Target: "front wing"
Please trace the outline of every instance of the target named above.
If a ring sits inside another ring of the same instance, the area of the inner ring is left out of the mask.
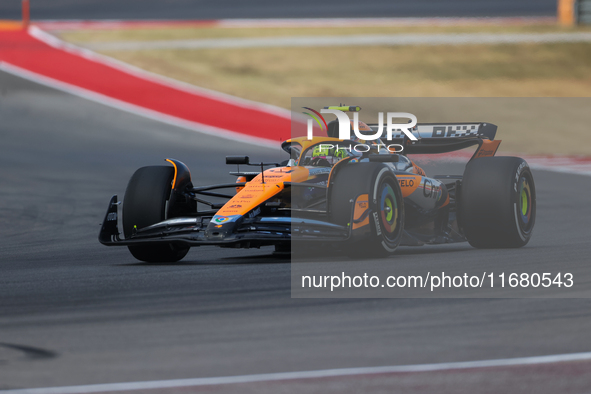
[[[99,235],[99,241],[106,246],[125,245],[133,245],[143,243],[172,243],[190,246],[213,245],[224,247],[232,247],[245,248],[272,245],[285,244],[293,240],[302,241],[348,241],[351,237],[351,227],[340,226],[320,219],[299,218],[282,216],[272,217],[267,216],[250,218],[245,218],[230,235],[217,235],[205,234],[211,217],[182,217],[169,219],[138,230],[128,238],[122,239],[118,227],[118,209],[119,203],[116,195],[111,198]]]

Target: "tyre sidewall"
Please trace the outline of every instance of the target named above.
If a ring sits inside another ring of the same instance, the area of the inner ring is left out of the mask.
[[[384,167],[375,173],[370,192],[370,207],[372,211],[370,218],[372,225],[372,233],[374,237],[374,246],[379,248],[386,253],[393,253],[400,243],[403,234],[404,220],[404,205],[401,190],[398,182],[395,176],[388,167]],[[394,229],[391,233],[386,231],[387,225],[384,221],[380,201],[382,197],[381,194],[385,185],[389,185],[395,196],[396,209],[395,216],[397,217]]]
[[[535,186],[531,172],[526,161],[516,157],[491,157],[475,159],[467,165],[463,178],[459,212],[460,223],[466,237],[472,246],[483,248],[520,247],[528,243],[531,237],[535,221],[536,201]],[[519,215],[520,195],[518,187],[522,177],[528,179],[531,190],[531,223],[527,232],[522,231],[519,224]]]
[[[354,255],[372,254],[382,255],[392,253],[399,244],[403,234],[404,218],[404,205],[400,186],[391,168],[385,163],[369,163],[362,163],[348,164],[339,170],[331,182],[329,198],[330,202],[329,206],[331,222],[341,225],[352,225],[351,221],[354,207],[354,203],[357,197],[364,194],[368,195],[368,207],[371,211],[369,221],[369,235],[359,236],[354,233],[348,248],[355,251]],[[388,239],[383,232],[384,226],[381,220],[379,207],[381,186],[384,182],[388,183],[396,196],[398,211],[397,234]],[[374,212],[378,213],[377,222]]]
[[[151,166],[138,169],[133,175],[128,184],[123,203],[123,227],[125,238],[131,238],[135,228],[140,229],[167,219],[167,201],[170,197],[172,188],[172,182],[174,175],[174,168],[166,166]],[[132,255],[139,260],[152,263],[161,262],[173,262],[182,259],[190,249],[186,246],[168,243],[128,245],[128,248]]]

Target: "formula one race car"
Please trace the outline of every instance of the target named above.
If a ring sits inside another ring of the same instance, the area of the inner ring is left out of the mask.
[[[416,246],[468,241],[475,248],[509,248],[525,246],[531,237],[536,215],[536,193],[532,174],[525,160],[515,157],[494,157],[501,140],[494,140],[497,127],[489,123],[418,124],[411,130],[417,141],[411,141],[407,135],[395,135],[388,143],[403,147],[402,152],[391,153],[380,140],[366,141],[356,138],[344,140],[333,137],[293,138],[281,144],[291,159],[283,163],[251,163],[248,156],[226,157],[226,164],[258,166],[261,170],[229,172],[238,178],[237,183],[194,187],[188,167],[175,159],[166,159],[171,165],[138,168],[130,180],[123,200],[122,219],[124,238],[119,237],[117,196],[112,196],[99,236],[103,245],[126,245],[136,259],[148,262],[171,262],[181,260],[192,246],[211,245],[233,248],[257,248],[273,244],[278,252],[289,252],[292,241],[319,242],[353,251],[361,245],[368,254],[390,254],[400,245]],[[451,152],[472,146],[478,146],[461,176],[445,175],[430,177],[410,159],[409,155]],[[359,123],[359,129],[375,131],[377,126]],[[223,194],[218,189],[235,189],[237,193]],[[212,197],[225,202],[207,201]]]

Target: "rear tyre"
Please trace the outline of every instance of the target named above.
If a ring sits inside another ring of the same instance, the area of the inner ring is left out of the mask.
[[[138,169],[133,175],[128,184],[123,203],[123,227],[125,238],[131,237],[135,226],[138,230],[166,219],[166,213],[167,201],[170,197],[174,172],[173,167],[161,166],[150,166]],[[129,250],[134,257],[139,260],[152,263],[165,262],[174,262],[183,258],[189,252],[189,247],[165,243],[149,244],[128,245]]]
[[[459,208],[459,219],[465,235],[471,245],[477,248],[515,248],[525,246],[530,240],[535,222],[536,212],[536,191],[532,174],[525,160],[515,157],[490,157],[476,159],[468,163],[465,170],[462,183]]]
[[[354,203],[359,195],[368,194],[369,225],[370,234],[368,239],[360,240],[354,240],[347,248],[351,255],[360,256],[366,255],[381,256],[393,253],[399,245],[402,238],[404,226],[404,203],[399,183],[389,167],[382,163],[358,163],[347,165],[339,170],[333,185],[331,185],[331,221],[337,224],[353,226],[352,218]]]

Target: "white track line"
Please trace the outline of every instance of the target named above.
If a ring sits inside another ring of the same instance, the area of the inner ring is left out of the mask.
[[[498,152],[495,156],[517,156],[522,158],[527,161],[531,169],[553,172],[574,174],[586,176],[591,176],[591,158],[584,156],[528,155],[511,152]],[[427,154],[413,155],[413,159],[420,162],[423,161],[430,163],[437,161],[446,162],[461,163],[466,164],[472,156],[472,153],[461,151],[449,152],[449,156],[443,156],[440,158],[434,158]]]
[[[0,70],[7,72],[43,85],[53,88],[105,105],[157,121],[201,133],[211,135],[230,140],[239,141],[267,148],[276,148],[276,142],[271,140],[249,136],[228,130],[195,122],[189,121],[131,104],[23,69],[5,62],[0,61]],[[65,42],[33,26],[29,30],[29,34],[51,46],[61,49],[96,62],[102,63],[146,80],[159,83],[197,95],[208,97],[224,102],[288,118],[291,114],[289,110],[253,101],[202,88],[159,75],[154,74],[117,60]],[[581,162],[577,157],[563,156],[552,156],[551,157],[519,155],[529,162],[532,168],[549,171],[591,176],[591,162]],[[292,114],[301,122],[306,120],[298,114]],[[229,20],[233,23],[240,20]]]
[[[242,19],[194,20],[141,20],[135,21],[119,20],[35,20],[34,24],[46,30],[102,29],[119,29],[188,26],[209,28],[213,27],[230,28],[274,28],[297,27],[355,27],[366,26],[370,27],[381,26],[446,26],[479,25],[513,25],[536,24],[556,24],[556,17],[547,17],[416,17],[351,18],[276,18]]]
[[[298,36],[276,37],[236,38],[195,39],[147,41],[88,43],[87,47],[96,50],[125,51],[130,50],[173,49],[250,48],[299,47],[328,47],[381,45],[390,46],[427,45],[503,44],[536,43],[591,42],[591,32],[575,32],[571,33],[525,33],[503,34],[473,33],[451,34],[378,34],[331,36]]]
[[[496,367],[523,366],[576,361],[586,361],[591,360],[591,352],[516,358],[430,364],[352,368],[263,374],[217,377],[134,382],[71,386],[26,389],[0,390],[0,394],[75,394],[143,390],[173,388],[206,386],[232,384],[281,381],[366,375],[401,373],[414,373]]]
[[[591,162],[582,163],[576,160],[576,158],[566,157],[551,157],[545,158],[537,156],[532,157],[526,156],[522,157],[527,161],[531,168],[538,170],[562,173],[576,174],[586,176],[591,176]]]
[[[384,17],[382,18],[286,18],[264,19],[223,19],[215,21],[216,27],[235,28],[287,27],[351,27],[366,26],[370,27],[381,26],[448,26],[471,25],[512,25],[535,24],[555,24],[557,20],[556,17]]]
[[[291,115],[290,111],[283,108],[242,98],[235,96],[185,83],[174,79],[150,72],[129,64],[107,56],[96,53],[88,49],[79,47],[64,41],[32,25],[27,31],[31,36],[48,45],[94,62],[106,65],[139,78],[166,86],[199,96],[205,97],[226,103],[239,106],[253,110],[263,112],[290,119]]]
[[[69,84],[34,73],[5,62],[0,61],[0,70],[37,83],[86,99],[117,109],[160,122],[189,130],[229,140],[244,142],[262,147],[276,149],[277,142],[266,139],[248,136],[240,133],[207,125],[189,121],[131,104]],[[551,156],[547,157],[522,155],[516,154],[527,161],[532,168],[547,171],[591,176],[591,162],[580,162],[577,157],[561,156]],[[465,162],[469,155],[464,158],[446,158],[446,160]]]
[[[8,63],[0,61],[0,70],[34,82],[52,88],[89,100],[114,108],[140,116],[174,126],[197,132],[218,137],[224,139],[243,142],[254,145],[271,148],[277,148],[277,143],[267,139],[249,136],[241,133],[179,118],[119,100],[85,89],[26,70]]]

